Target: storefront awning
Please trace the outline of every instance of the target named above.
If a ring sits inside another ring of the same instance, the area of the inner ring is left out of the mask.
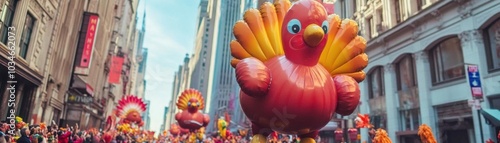
[[[482,108],[481,113],[490,124],[494,126],[500,126],[500,110],[496,109],[483,109]]]

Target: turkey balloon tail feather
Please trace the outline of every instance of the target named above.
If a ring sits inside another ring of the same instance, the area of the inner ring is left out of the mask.
[[[348,19],[346,19],[342,21],[340,30],[338,32],[335,36],[334,40],[330,46],[329,44],[329,47],[333,47],[334,46],[342,49],[352,40],[357,36],[358,32],[358,25],[355,21]],[[338,56],[342,50],[330,50],[328,54],[329,54],[327,58],[328,59],[330,59],[326,61],[334,61]]]
[[[136,112],[140,114],[141,114],[146,111],[146,106],[147,106],[142,100],[142,99],[136,96],[131,95],[127,95],[118,101],[117,112],[117,116],[119,117],[123,117],[132,112]]]
[[[187,110],[188,108],[189,103],[191,99],[196,99],[200,104],[197,109],[199,110],[203,110],[204,106],[204,99],[202,95],[198,90],[194,89],[188,89],[184,91],[183,91],[180,96],[179,96],[176,104],[179,110]]]
[[[358,83],[363,81],[366,77],[366,73],[365,72],[361,70],[361,71],[351,73],[341,74],[335,74],[333,75],[334,77],[338,75],[346,75],[351,77],[355,79]]]
[[[333,66],[334,67],[339,67],[343,64],[354,58],[356,56],[361,54],[365,52],[366,45],[366,41],[363,37],[359,36],[357,36],[351,41],[350,41],[348,45],[343,49],[342,50],[339,55],[335,60]]]
[[[233,29],[233,33],[236,38],[241,45],[251,56],[256,58],[262,61],[266,61],[267,59],[254,34],[247,23],[244,21],[239,20],[241,21],[236,22]]]
[[[262,18],[267,35],[272,48],[276,55],[280,55],[284,54],[280,36],[280,27],[281,23],[279,23],[278,18],[275,7],[272,3],[268,2],[266,2],[261,6],[260,10],[262,17]]]
[[[243,17],[244,17],[244,21],[246,22],[253,33],[260,46],[260,47],[264,54],[267,58],[268,59],[272,58],[275,54],[275,53],[272,46],[266,31],[262,17],[261,12],[256,9],[251,9],[246,11]]]
[[[234,68],[236,68],[236,65],[241,61],[239,59],[233,58],[231,61],[231,66]]]
[[[329,22],[329,26],[330,28],[328,32],[328,37],[327,42],[325,46],[325,48],[320,57],[321,64],[325,65],[327,61],[328,54],[330,51],[331,50],[337,50],[338,47],[334,47],[330,46],[334,40],[336,35],[341,27],[342,20],[341,19],[338,15],[334,14],[330,15],[329,15],[327,19]]]
[[[282,29],[282,24],[285,16],[287,12],[290,8],[292,4],[291,3],[289,0],[275,0],[274,5],[276,9],[276,13],[279,27],[279,29]],[[281,32],[277,32],[280,33],[280,38],[281,36]]]
[[[347,75],[353,77],[356,81],[360,82],[364,80],[365,75],[362,71],[368,63],[368,58],[365,53],[366,45],[366,40],[362,37],[357,35],[358,33],[358,25],[355,21],[348,19],[341,20],[337,15],[332,14],[328,18],[330,22],[330,29],[328,33],[328,37],[327,42],[325,49],[322,53],[320,58],[319,63],[324,66],[327,71],[333,76],[338,75]]]
[[[366,53],[364,53],[359,55],[358,55],[353,58],[339,67],[332,71],[331,74],[333,75],[345,73],[349,73],[358,72],[362,70],[367,66],[368,62],[368,57]]]
[[[238,59],[242,59],[247,58],[253,56],[249,54],[238,41],[234,40],[233,39],[230,43],[230,46],[231,54],[234,58]]]

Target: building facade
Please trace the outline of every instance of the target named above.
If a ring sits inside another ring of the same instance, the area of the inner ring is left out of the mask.
[[[172,86],[172,96],[170,102],[168,103],[168,107],[172,107],[173,108],[169,108],[169,110],[166,121],[168,123],[165,125],[166,129],[170,129],[170,125],[173,123],[176,123],[175,116],[175,114],[179,112],[181,110],[177,109],[177,108],[176,104],[177,100],[180,95],[185,89],[189,88],[188,84],[189,82],[189,60],[190,62],[189,54],[186,54],[183,65],[179,65],[178,71],[175,72],[174,76],[174,80]]]
[[[15,111],[15,115],[22,117],[26,123],[40,122],[41,114],[39,113],[42,102],[41,98],[46,95],[44,80],[48,79],[44,76],[49,73],[48,60],[50,39],[53,33],[52,29],[56,20],[59,4],[55,1],[30,1],[8,0],[0,0],[2,6],[0,14],[3,15],[0,19],[1,22],[0,37],[1,42],[0,47],[0,71],[3,76],[0,79],[1,83],[0,88],[0,117],[3,121],[9,116],[8,111],[12,110]]]
[[[419,125],[426,124],[432,128],[439,142],[451,142],[455,143],[482,142],[490,138],[495,140],[499,130],[498,125],[492,124],[499,121],[486,114],[477,115],[479,111],[470,107],[467,102],[473,98],[467,78],[467,65],[477,65],[481,77],[483,100],[481,105],[484,111],[494,108],[498,109],[500,97],[498,69],[500,61],[497,54],[500,19],[500,1],[460,0],[418,0],[414,1],[394,0],[389,1],[375,0],[336,0],[336,12],[343,18],[350,18],[356,20],[360,26],[359,33],[368,40],[366,51],[370,59],[367,69],[367,79],[360,84],[362,89],[362,98],[361,112],[371,114],[374,125],[387,130],[392,140],[401,143],[412,143],[418,141],[417,133]],[[362,130],[362,140],[368,140],[367,130]]]
[[[166,121],[169,110],[169,107],[164,107],[164,112],[162,118],[162,123],[160,127],[160,130],[157,132],[162,133],[163,133],[163,131],[169,130],[166,128],[167,120]]]
[[[239,94],[239,87],[236,82],[234,70],[230,64],[231,58],[229,44],[234,38],[232,30],[236,21],[241,19],[243,12],[244,0],[220,0],[222,1],[213,2],[214,6],[211,12],[215,12],[217,15],[213,20],[217,23],[216,26],[213,38],[213,42],[211,46],[209,46],[212,55],[209,73],[212,78],[210,81],[208,94],[210,95],[210,106],[207,106],[210,112],[208,112],[211,119],[217,119],[229,110],[229,100],[231,97]],[[211,122],[207,127],[207,131],[215,131],[214,126],[215,122]],[[229,116],[233,116],[233,112],[229,112]]]
[[[107,96],[110,89],[107,82],[109,70],[108,53],[112,38],[113,29],[125,25],[135,25],[133,17],[139,0],[127,1],[123,0],[109,1],[56,1],[50,0],[36,1],[0,0],[1,7],[2,25],[0,38],[2,42],[0,50],[1,67],[0,72],[7,76],[1,78],[0,103],[0,112],[2,120],[9,116],[10,105],[15,98],[15,107],[16,115],[22,117],[26,123],[37,124],[41,122],[49,123],[53,121],[57,124],[79,124],[81,128],[100,127],[105,116],[111,112],[105,109],[112,109],[116,105],[108,105],[107,99],[113,96]],[[130,19],[122,18],[129,23],[119,23],[113,19],[124,11]],[[135,37],[129,32],[124,32],[125,37]],[[14,73],[11,80],[8,73]],[[134,50],[135,44],[128,47]],[[19,43],[13,47],[12,42]],[[119,95],[126,93],[121,91]]]

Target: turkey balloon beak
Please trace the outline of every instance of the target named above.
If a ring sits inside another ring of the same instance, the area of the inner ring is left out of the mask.
[[[319,26],[315,24],[310,24],[312,25],[308,25],[305,30],[303,36],[303,38],[306,44],[311,47],[316,47],[320,43],[324,36],[323,29]]]

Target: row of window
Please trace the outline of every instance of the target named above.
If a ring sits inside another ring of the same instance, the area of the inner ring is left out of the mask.
[[[12,38],[9,40],[9,37],[12,36],[15,31],[9,30],[12,25],[14,17],[16,12],[16,8],[18,0],[6,0],[2,8],[2,11],[0,15],[0,22],[2,23],[0,29],[0,38],[1,42],[5,45],[9,45],[9,41],[12,40]],[[31,39],[35,24],[36,20],[32,14],[28,13],[25,19],[25,22],[21,30],[23,30],[20,41],[19,48],[20,48],[19,52],[19,56],[25,59],[27,58],[28,50]]]
[[[462,50],[461,41],[457,36],[453,36],[441,41],[429,50],[428,53],[431,69],[432,84],[435,85],[446,82],[465,78],[464,60]],[[500,19],[499,19],[487,27],[483,32],[486,50],[485,49],[489,72],[494,72],[500,70]],[[409,54],[397,60],[394,65],[397,78],[397,91],[404,91],[417,86],[414,58]],[[368,74],[369,96],[371,98],[384,95],[383,68],[379,66],[372,69]]]
[[[371,2],[371,0],[367,0],[358,2],[358,0],[340,0],[339,3],[341,11],[339,15],[343,18],[350,18],[349,14],[352,13],[352,14],[362,10],[361,7],[369,6],[368,2],[369,3],[374,3],[370,5],[373,10],[372,14],[366,14],[367,16],[362,20],[366,21],[365,27],[366,38],[373,38],[377,36],[381,33],[386,30],[386,26],[390,25],[390,23],[395,23],[391,25],[396,25],[404,21],[413,15],[416,14],[428,6],[428,3],[436,2],[438,0],[419,0],[411,1],[401,0],[383,1]],[[389,12],[387,15],[394,18],[392,22],[390,21],[384,21],[384,12]],[[383,5],[378,2],[386,3],[384,2],[390,2],[391,9],[385,10]],[[348,2],[352,2],[350,6],[348,6]]]
[[[415,61],[414,57],[410,54],[406,54],[399,57],[393,65],[396,76],[396,82],[398,94],[399,106],[398,110],[399,117],[400,131],[412,131],[417,130],[421,122],[419,97]],[[433,85],[439,84],[459,79],[464,79],[465,75],[464,60],[462,50],[461,41],[456,35],[445,39],[434,45],[427,53],[430,64],[432,81]],[[383,66],[376,66],[369,71],[367,76],[370,113],[377,119],[372,121],[375,127],[386,128],[387,122],[386,118],[387,114],[385,106],[379,106],[379,104],[385,103],[384,70]],[[486,48],[485,50],[489,72],[495,72],[500,70],[500,39],[500,18],[485,28],[483,32],[484,42]]]

